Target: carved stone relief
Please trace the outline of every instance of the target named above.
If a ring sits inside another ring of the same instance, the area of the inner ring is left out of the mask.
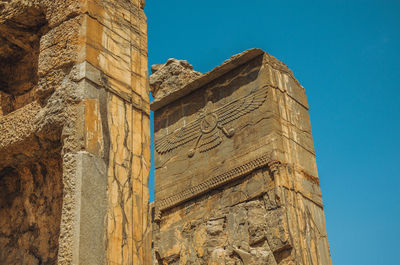
[[[235,167],[221,174],[219,174],[198,185],[194,186],[179,193],[171,196],[162,200],[155,205],[160,210],[164,210],[171,207],[197,196],[209,190],[232,181],[235,179],[245,175],[249,173],[254,170],[267,165],[272,166],[277,163],[279,164],[279,162],[271,161],[270,156],[267,154],[243,164],[237,167]]]
[[[158,153],[163,154],[188,143],[194,142],[193,147],[189,150],[188,155],[189,157],[193,157],[196,151],[205,152],[219,145],[222,141],[221,132],[228,138],[232,137],[235,131],[234,128],[225,127],[235,120],[258,108],[262,104],[265,102],[268,90],[267,87],[256,87],[246,96],[232,101],[214,110],[210,109],[211,102],[209,101],[203,111],[200,112],[197,119],[191,122],[172,133],[160,139],[155,142],[155,149]]]
[[[168,246],[162,243],[156,245],[155,251],[159,259],[155,264],[198,264],[257,265],[261,264],[270,265],[280,264],[282,251],[291,251],[292,246],[287,235],[287,230],[283,210],[279,202],[279,198],[273,189],[257,195],[256,189],[271,182],[271,171],[266,167],[254,172],[239,184],[228,187],[218,196],[214,195],[198,201],[194,207],[189,204],[187,209],[183,207],[175,211],[169,212],[160,223],[161,231],[157,231],[162,238],[169,238]],[[236,194],[246,194],[246,195],[228,203],[227,198],[236,196]],[[177,219],[176,223],[172,224],[166,220],[174,219],[179,216],[183,219]],[[275,222],[269,222],[272,217]],[[205,210],[198,212],[200,208]]]
[[[273,161],[270,152],[271,148],[265,148],[269,142],[274,140],[268,136],[256,137],[255,130],[260,122],[270,127],[274,121],[268,117],[272,114],[267,103],[273,99],[268,96],[274,88],[266,82],[258,81],[264,77],[261,65],[261,57],[257,57],[251,63],[242,66],[228,74],[229,78],[218,79],[161,111],[156,112],[155,142],[156,158],[155,165],[158,176],[156,182],[156,212],[167,209],[225,184]],[[175,181],[166,181],[167,178]],[[230,153],[230,156],[222,155]]]
[[[331,264],[330,260],[314,153],[305,91],[294,78],[287,66],[267,54],[254,50],[249,50],[232,58],[208,73],[201,75],[197,80],[185,82],[180,89],[176,88],[164,97],[158,97],[152,105],[155,112],[155,185],[155,195],[153,236],[155,263],[164,265],[191,264],[260,265]],[[159,71],[158,80],[168,80]]]

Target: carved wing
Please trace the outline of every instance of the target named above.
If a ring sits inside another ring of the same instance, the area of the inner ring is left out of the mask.
[[[205,134],[204,133],[200,140],[197,147],[200,153],[205,152],[212,149],[222,143],[222,139],[220,135],[220,131],[218,130],[213,130],[212,132]]]
[[[199,147],[200,152],[204,152],[215,147],[222,142],[219,131],[215,129],[208,132],[202,131],[201,124],[207,114],[203,113],[198,118],[172,133],[169,134],[155,142],[155,148],[158,153],[162,154],[170,151],[180,146],[195,140],[198,139],[196,146],[194,148]],[[246,96],[231,102],[217,109],[213,112],[216,116],[218,120],[218,124],[222,126],[260,107],[262,103],[266,100],[267,94],[267,87],[261,87],[253,90]]]
[[[218,117],[218,121],[222,126],[260,107],[266,99],[268,91],[267,87],[262,87],[257,89],[252,90],[249,95],[233,101],[229,103],[214,111],[214,112]]]
[[[200,124],[201,120],[205,115],[201,115],[200,117],[184,126],[176,131],[165,136],[159,140],[155,142],[155,148],[158,153],[162,154],[170,151],[176,148],[189,142],[194,140],[199,137],[201,133]]]

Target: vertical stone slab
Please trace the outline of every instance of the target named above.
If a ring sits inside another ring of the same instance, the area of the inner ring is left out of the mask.
[[[104,251],[105,247],[104,235],[105,227],[104,218],[107,209],[106,206],[106,178],[105,180],[106,169],[104,161],[92,155],[85,152],[78,153],[77,159],[78,163],[77,167],[78,171],[78,179],[80,179],[81,188],[80,195],[81,203],[80,201],[79,240],[79,260],[77,260],[76,264],[102,264],[105,260],[105,255]]]
[[[150,78],[155,99],[151,106],[155,113],[155,211],[153,236],[155,264],[320,264],[327,265],[331,264],[313,145],[307,102],[304,89],[295,79],[288,67],[260,49],[251,49],[233,57],[208,73],[199,76],[186,61],[169,60],[166,65],[157,65],[153,67],[155,73]]]
[[[146,20],[143,10],[143,2],[122,1],[88,1],[86,6],[89,16],[86,16],[85,26],[87,43],[85,47],[86,65],[89,75],[86,79],[90,80],[101,91],[97,97],[101,105],[100,110],[103,126],[103,136],[105,144],[103,156],[107,164],[106,174],[107,192],[107,209],[105,217],[105,259],[107,264],[143,264],[143,252],[144,228],[145,224],[143,220],[147,220],[149,157],[147,153],[150,147],[148,123],[149,115],[149,105],[147,75],[147,43]],[[88,141],[97,145],[99,141],[95,138]],[[87,94],[92,95],[97,93],[89,90]],[[89,148],[99,150],[96,145]],[[90,117],[91,122],[96,119]],[[97,134],[93,131],[92,136]]]

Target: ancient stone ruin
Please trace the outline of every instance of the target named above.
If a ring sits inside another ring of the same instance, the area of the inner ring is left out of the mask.
[[[0,264],[79,264],[83,265],[118,264],[204,264],[331,265],[330,257],[307,103],[305,92],[286,65],[259,49],[252,49],[234,56],[206,74],[195,72],[189,62],[171,59],[165,64],[152,66],[152,76],[148,74],[146,19],[143,0],[1,0],[0,5]],[[150,168],[150,89],[155,99],[151,104],[155,117],[155,203],[149,204],[148,180]]]
[[[159,264],[264,264],[268,265],[311,264],[331,264],[311,130],[307,101],[304,89],[296,80],[286,65],[259,49],[251,49],[232,57],[211,71],[200,76],[184,61],[169,60],[164,66],[157,66],[150,79],[155,99],[150,105],[155,114],[155,200],[153,220],[153,236],[154,258]]]
[[[151,239],[147,237],[148,175],[150,168],[150,135],[146,21],[142,1],[122,0],[113,1],[43,0],[19,1],[0,1],[0,210],[0,264],[149,264],[145,257],[150,257]]]

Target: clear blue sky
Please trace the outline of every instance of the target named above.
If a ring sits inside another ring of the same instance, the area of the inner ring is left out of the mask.
[[[400,1],[317,1],[221,0],[147,0],[145,9],[148,19],[149,64],[164,63],[168,58],[187,59],[199,72],[207,72],[234,54],[253,47],[261,48],[288,65],[305,88],[308,97],[315,148],[327,223],[327,228],[333,264],[338,265],[400,265],[398,254],[400,233],[400,141]],[[151,185],[155,182],[151,173]]]

